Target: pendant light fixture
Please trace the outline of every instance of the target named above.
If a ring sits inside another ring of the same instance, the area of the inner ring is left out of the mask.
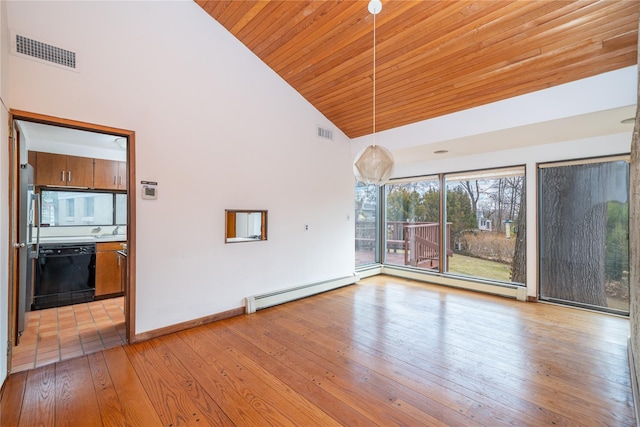
[[[369,12],[373,15],[374,26],[373,35],[373,122],[373,143],[360,152],[357,156],[353,166],[355,176],[357,180],[366,184],[384,185],[389,179],[393,171],[394,164],[394,160],[390,151],[383,147],[376,145],[376,15],[382,10],[382,4],[380,0],[370,0],[368,7]]]

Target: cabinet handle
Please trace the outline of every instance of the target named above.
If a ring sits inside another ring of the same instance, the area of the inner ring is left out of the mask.
[[[61,181],[64,182],[65,182],[65,171],[62,171],[61,174]]]
[[[121,264],[120,259],[121,257],[118,255],[117,258],[117,265],[120,266],[120,262]]]
[[[72,180],[71,175],[71,171],[68,171],[68,182],[71,182]]]
[[[114,185],[117,185],[117,178],[114,174],[113,178],[114,176]]]
[[[119,185],[122,185],[123,183],[123,177],[121,176],[119,176]]]

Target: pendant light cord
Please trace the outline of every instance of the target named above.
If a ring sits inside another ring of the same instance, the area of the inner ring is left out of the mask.
[[[373,145],[376,146],[376,14],[373,14],[374,27],[373,32]]]

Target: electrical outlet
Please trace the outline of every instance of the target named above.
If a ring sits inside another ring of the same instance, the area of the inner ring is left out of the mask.
[[[309,230],[309,225],[305,224],[304,228],[306,232],[307,231]]]

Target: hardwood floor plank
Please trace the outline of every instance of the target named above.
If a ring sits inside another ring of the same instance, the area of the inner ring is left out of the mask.
[[[475,416],[469,416],[469,409],[484,406],[464,395],[431,382],[428,386],[416,386],[414,381],[416,377],[414,373],[404,376],[399,373],[397,364],[381,363],[364,363],[370,359],[359,357],[348,357],[348,352],[356,346],[352,343],[345,341],[339,343],[335,336],[324,335],[314,327],[304,327],[304,319],[300,318],[292,319],[288,317],[275,319],[273,323],[290,322],[290,327],[311,340],[305,347],[314,348],[314,353],[328,359],[340,361],[342,365],[352,370],[360,370],[374,389],[382,389],[385,383],[397,384],[395,394],[398,396],[394,402],[398,409],[410,413],[422,410],[426,413],[436,416],[438,421],[453,425],[461,421],[459,414],[467,415],[472,420],[464,420],[464,425],[471,425]],[[514,411],[507,407],[495,408],[495,401],[490,401],[494,406],[494,414],[501,414],[496,419],[496,426],[498,418],[510,420],[504,423],[509,424],[517,419],[519,425],[537,426],[540,422],[534,418],[522,413],[511,415]],[[341,347],[337,349],[333,348],[337,343]],[[456,412],[454,416],[450,411]]]
[[[20,418],[20,426],[51,426],[55,425],[55,384],[56,380],[55,371],[55,365],[51,364],[28,372],[26,387]]]
[[[626,351],[629,322],[625,318],[545,304],[529,303],[385,276],[376,276],[334,291],[132,345],[111,349],[63,364],[46,366],[8,379],[0,406],[2,425],[62,425],[82,419],[82,425],[126,426],[231,425],[325,426],[418,425],[441,426],[632,426],[635,422]],[[84,396],[88,402],[75,405]]]
[[[124,425],[137,426],[149,426],[164,425],[161,420],[135,370],[126,355],[123,347],[116,347],[101,352],[104,358],[109,375],[117,393],[122,411],[120,414],[121,420]],[[107,420],[112,417],[118,418],[119,414],[114,414],[104,418]]]
[[[486,326],[477,326],[472,322],[464,322],[457,320],[455,310],[447,309],[447,313],[452,315],[453,319],[447,319],[446,324],[437,319],[414,326],[422,329],[426,336],[429,332],[426,328],[437,333],[444,331],[453,336],[464,338],[461,343],[472,343],[478,337],[482,335],[487,343],[494,342],[493,346],[485,345],[485,351],[493,351],[498,359],[506,359],[517,362],[522,361],[523,348],[546,346],[550,351],[543,353],[533,352],[547,363],[552,362],[558,362],[573,366],[580,362],[572,354],[581,353],[586,358],[595,358],[594,363],[589,363],[589,368],[585,367],[585,371],[594,376],[594,381],[599,383],[603,380],[611,381],[612,385],[619,384],[621,389],[626,390],[629,385],[629,376],[626,370],[620,370],[620,366],[626,364],[626,343],[626,337],[618,340],[615,353],[609,353],[605,348],[598,352],[590,347],[582,347],[578,341],[564,341],[563,350],[554,354],[554,349],[558,347],[558,341],[563,338],[551,338],[555,335],[564,335],[562,329],[538,331],[535,335],[523,331],[520,336],[508,323],[494,325],[492,329],[487,330]],[[413,326],[413,318],[420,316],[420,312],[412,312],[409,308],[395,316],[398,322],[403,319]],[[501,337],[496,337],[496,329],[501,331]],[[523,319],[517,324],[526,324],[527,320]],[[606,345],[608,350],[613,349],[613,345]],[[597,370],[590,372],[595,363]],[[564,351],[566,347],[571,348],[571,352]],[[502,336],[507,332],[513,337]],[[618,347],[623,354],[617,355]],[[605,355],[595,357],[596,353]],[[523,369],[529,365],[522,365]],[[485,323],[492,322],[488,319]],[[545,342],[540,341],[544,338]]]
[[[417,340],[403,339],[403,331],[387,323],[381,336],[374,328],[362,328],[358,330],[346,330],[346,335],[355,336],[359,343],[374,349],[382,343],[391,343],[398,352],[394,357],[421,368],[425,354],[433,355],[430,359],[438,368],[435,373],[457,382],[464,387],[475,387],[478,383],[499,390],[498,395],[502,393],[510,396],[519,390],[528,390],[532,388],[527,377],[518,378],[518,376],[494,369],[492,365],[496,359],[488,356],[485,366],[473,364],[468,358],[483,354],[486,346],[482,341],[475,342],[471,341],[471,347],[463,352],[444,341],[436,343],[429,347]],[[316,300],[314,304],[307,304],[302,311],[308,319],[337,319],[336,330],[344,330],[344,324],[349,324],[348,320],[337,317],[337,312],[342,310],[333,298],[331,306],[324,307]],[[586,415],[580,415],[581,423],[588,423],[595,419],[611,416],[623,423],[629,423],[628,416],[632,408],[628,399],[617,407],[621,412],[599,414],[597,404],[594,412],[588,411]],[[551,399],[544,403],[531,401],[530,408],[541,407],[552,411],[544,415],[544,420],[550,416],[555,418],[564,413],[563,403]],[[597,396],[603,384],[597,384],[582,394],[590,399],[591,393]],[[592,402],[588,403],[572,397],[571,404],[591,407]],[[552,385],[547,388],[543,388],[541,394],[557,394]],[[490,369],[495,375],[481,374]],[[627,370],[626,364],[622,364],[621,371]],[[459,372],[463,373],[457,379],[453,378]],[[394,355],[390,352],[386,351],[387,355]],[[428,368],[433,371],[434,365]],[[605,394],[612,392],[606,389]],[[415,328],[414,324],[407,326]],[[476,390],[482,393],[482,388]]]
[[[173,334],[159,338],[165,345],[170,348],[178,359],[198,381],[215,402],[225,402],[224,411],[235,425],[259,425],[264,424],[268,421],[259,414],[262,405],[252,405],[242,394],[226,381],[226,376],[216,362],[206,355],[202,357],[180,336],[189,335],[188,330],[181,334]]]
[[[27,373],[28,372],[24,371],[9,376],[6,381],[0,404],[0,426],[12,427],[18,425],[26,387]]]
[[[261,328],[256,326],[240,330],[254,343],[289,367],[305,376],[308,380],[329,392],[370,419],[373,423],[381,425],[410,425],[418,421],[403,412],[394,410],[392,403],[399,391],[389,380],[386,384],[371,379],[371,373],[364,370],[354,373],[313,354],[320,349],[305,342],[298,341],[303,345],[296,346],[295,351],[289,344],[290,335],[283,329],[279,329],[274,325],[266,325]],[[449,419],[454,425],[475,425],[474,421],[457,418],[457,420]],[[433,413],[441,409],[434,404],[429,408]],[[452,418],[459,414],[452,410]],[[230,326],[236,331],[235,325]]]
[[[415,410],[423,412],[416,420],[424,419],[427,414],[432,418],[448,425],[475,425],[473,421],[464,416],[472,401],[461,399],[444,400],[442,396],[436,397],[428,393],[412,389],[390,378],[385,370],[379,371],[355,361],[335,355],[337,343],[335,339],[325,345],[315,337],[315,331],[309,330],[304,334],[300,332],[299,324],[289,319],[276,319],[273,324],[286,326],[281,329],[271,326],[271,333],[278,341],[285,343],[290,339],[300,342],[305,349],[314,349],[305,354],[305,358],[310,361],[311,366],[322,366],[326,369],[331,369],[334,376],[342,379],[349,378],[359,386],[361,391],[371,395],[372,399],[395,408],[401,408],[400,412],[411,414],[415,411],[406,412],[403,408],[411,405]],[[406,402],[404,407],[397,402]],[[292,328],[291,332],[287,331],[287,327]]]
[[[307,380],[304,376],[293,370],[287,365],[283,364],[276,360],[253,344],[248,340],[239,335],[230,335],[235,348],[243,353],[252,360],[251,364],[258,363],[270,372],[277,380],[282,382],[293,391],[311,403],[324,411],[328,415],[342,425],[367,425],[371,423],[371,420],[349,406],[343,401],[335,397],[318,386],[314,383]],[[236,323],[232,322],[229,327]],[[250,321],[249,317],[244,318]]]
[[[523,353],[529,353],[529,347],[540,346],[539,340],[535,337],[529,337],[522,343],[514,337],[485,333],[475,326],[467,327],[446,325],[447,333],[463,338],[458,342],[447,341],[440,344],[435,335],[430,333],[431,329],[440,333],[437,321],[429,325],[414,325],[411,321],[413,314],[409,313],[406,317],[399,314],[396,318],[398,324],[403,317],[408,323],[404,326],[415,328],[414,332],[424,337],[424,343],[434,341],[433,347],[438,351],[443,351],[452,346],[451,351],[466,352],[471,356],[477,358],[494,358],[499,361],[509,360],[507,367],[517,363],[518,370],[513,372],[532,369],[529,358],[522,358]],[[576,378],[576,381],[591,381],[592,385],[600,386],[603,380],[612,381],[611,386],[623,391],[627,390],[629,383],[628,371],[619,369],[625,364],[625,359],[619,359],[615,365],[613,361],[598,363],[598,371],[590,373],[586,368],[587,374]],[[546,346],[549,350],[543,362],[551,368],[556,367],[555,372],[563,376],[567,365],[576,366],[576,361],[570,355],[586,351],[588,355],[592,353],[575,344],[564,342],[562,354],[567,356],[556,356],[554,349],[558,347],[557,339],[556,342],[549,341]],[[483,345],[483,354],[479,355],[473,351],[479,345]],[[595,376],[601,370],[605,371],[605,375]],[[532,373],[542,375],[537,369]],[[479,338],[483,338],[480,343],[475,341]],[[507,325],[501,329],[509,329]],[[615,366],[615,370],[608,369]],[[549,376],[550,371],[544,373]],[[399,328],[399,333],[404,329]]]
[[[238,343],[225,331],[219,328],[214,327],[209,329],[195,330],[193,336],[186,337],[189,345],[197,351],[211,353],[220,364],[221,371],[238,387],[252,404],[265,410],[260,414],[272,425],[324,425],[328,426],[339,425],[336,421],[327,416],[322,409],[312,404],[303,397],[294,392],[278,378],[260,365],[264,363],[269,363],[270,357],[266,354],[260,364],[253,363],[245,356],[234,350]],[[249,388],[244,384],[251,384],[254,388]],[[204,348],[199,345],[204,344]]]
[[[87,355],[90,367],[93,385],[102,419],[105,425],[116,427],[125,426],[125,412],[123,408],[123,404],[120,400],[117,392],[110,375],[104,356],[102,352],[98,352]]]
[[[100,411],[97,402],[95,391],[92,385],[90,368],[86,357],[80,357],[56,363],[55,412],[55,424],[59,426],[76,426],[80,424],[88,426],[102,426]]]
[[[126,351],[151,400],[163,423],[174,426],[183,425],[198,425],[202,422],[217,426],[234,426],[233,422],[229,418],[202,388],[195,378],[193,378],[172,353],[160,340],[154,339],[126,347]]]

